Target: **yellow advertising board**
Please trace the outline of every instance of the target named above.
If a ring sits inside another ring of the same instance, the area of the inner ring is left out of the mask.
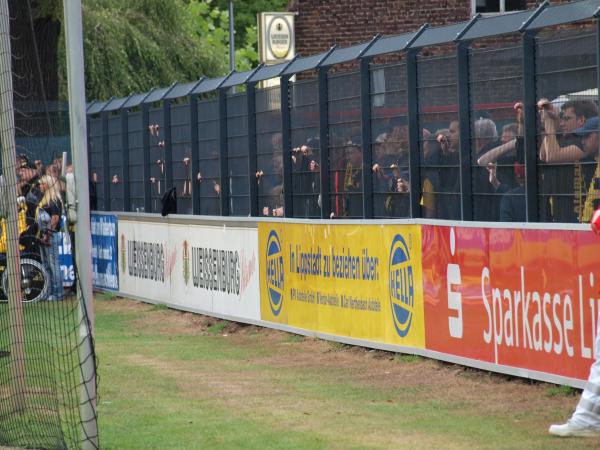
[[[261,319],[313,331],[381,342],[423,348],[424,344],[424,322],[421,262],[421,233],[419,225],[309,224],[295,224],[260,222],[259,227],[259,238],[261,301]]]

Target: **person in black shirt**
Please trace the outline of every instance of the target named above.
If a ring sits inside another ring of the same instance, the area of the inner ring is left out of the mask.
[[[574,131],[582,128],[587,120],[597,116],[598,112],[596,104],[589,100],[571,100],[563,104],[559,114],[553,104],[546,99],[540,99],[537,104],[545,134],[542,140],[540,151],[540,160],[548,164],[542,171],[541,190],[549,195],[552,216],[553,222],[573,222],[581,220],[584,203],[584,192],[587,185],[587,181],[593,174],[595,167],[594,159],[595,155],[585,150],[580,137]]]

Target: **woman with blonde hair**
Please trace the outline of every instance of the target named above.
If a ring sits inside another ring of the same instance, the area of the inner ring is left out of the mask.
[[[51,285],[50,294],[47,300],[52,301],[62,300],[64,296],[62,277],[59,261],[59,248],[61,240],[60,229],[60,221],[63,208],[63,204],[60,189],[60,185],[57,179],[51,175],[44,175],[39,180],[39,185],[42,196],[36,211],[36,222],[38,226],[38,235],[40,240],[41,254],[42,260],[48,271],[50,278]]]

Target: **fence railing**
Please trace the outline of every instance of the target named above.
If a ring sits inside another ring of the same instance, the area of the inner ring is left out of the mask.
[[[584,222],[600,201],[600,171],[598,164],[598,19],[600,0],[586,0],[558,5],[543,4],[533,10],[488,17],[475,16],[471,21],[440,27],[427,27],[397,36],[376,37],[369,42],[306,57],[273,66],[260,66],[248,72],[233,72],[225,77],[175,85],[121,98],[93,102],[88,106],[90,167],[97,174],[98,210],[160,212],[162,194],[174,185],[178,192],[178,213],[212,215],[253,216],[266,215],[321,218],[395,218],[418,217],[466,220]],[[262,87],[263,81],[278,77],[279,86]],[[537,102],[543,97],[549,100],[540,110]]]

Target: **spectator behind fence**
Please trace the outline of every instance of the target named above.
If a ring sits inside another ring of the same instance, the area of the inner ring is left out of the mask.
[[[390,119],[387,131],[377,137],[374,144],[374,153],[372,170],[374,175],[373,180],[373,189],[376,199],[384,199],[382,203],[377,202],[374,206],[376,216],[399,217],[409,215],[409,203],[406,199],[407,195],[397,195],[409,192],[408,175],[408,130],[405,117],[400,116]]]
[[[459,122],[455,120],[450,123],[448,130],[439,130],[436,134],[436,138],[440,146],[441,151],[439,159],[440,170],[439,177],[439,187],[435,189],[437,198],[436,201],[436,218],[441,219],[458,220],[461,218],[460,195],[459,148]]]
[[[263,215],[268,216],[283,216],[283,157],[281,153],[274,153],[270,161],[269,167],[266,167],[264,170],[260,169],[256,172],[256,176],[261,199],[263,201],[262,208]]]
[[[422,197],[420,203],[422,209],[423,217],[428,218],[436,218],[436,195],[435,191],[439,186],[439,169],[441,149],[440,143],[436,140],[435,136],[426,129],[422,129],[422,171],[421,175],[422,179]]]
[[[499,197],[495,196],[495,190],[489,182],[489,174],[485,167],[475,166],[472,170],[473,192],[473,216],[474,220],[497,221],[499,216],[499,207],[500,201]],[[496,125],[490,118],[480,118],[474,122],[474,145],[473,162],[476,163],[477,159],[491,149],[498,147],[500,144]]]
[[[598,111],[597,105],[593,102],[588,100],[571,100],[564,103],[559,115],[551,102],[542,97],[537,104],[540,114],[540,119],[544,128],[544,135],[540,149],[540,161],[550,164],[559,164],[559,166],[545,169],[543,175],[543,183],[548,191],[550,215],[555,222],[565,222],[582,221],[587,187],[594,173],[596,151],[586,151],[582,143],[580,133],[589,118],[597,117]],[[573,167],[564,166],[565,163],[573,163]]]
[[[490,164],[488,168],[490,176],[489,177],[490,184],[493,186],[497,193],[503,193],[499,207],[499,220],[503,222],[524,222],[526,218],[525,185],[524,187],[525,175],[525,165],[515,162],[513,168],[515,181],[517,185],[515,188],[505,183],[501,183],[496,174],[496,165]]]
[[[582,145],[582,150],[588,155],[596,161],[593,165],[594,172],[590,180],[586,183],[584,198],[580,199],[581,204],[583,205],[580,217],[579,218],[581,222],[586,222],[590,221],[595,211],[600,205],[600,166],[598,165],[599,137],[598,130],[599,122],[598,117],[592,117],[586,121],[583,127],[573,131],[575,135],[580,136]]]
[[[359,194],[362,190],[362,150],[359,144],[351,139],[342,148],[342,157],[339,161],[339,169],[335,171],[334,188],[334,199],[333,210],[330,215],[331,218],[337,217],[341,218],[348,217],[362,217],[362,200]]]
[[[319,158],[317,153],[320,147],[319,138],[315,137],[307,140],[305,144],[293,148],[291,153],[292,165],[292,189],[296,196],[293,203],[294,207],[294,214],[303,217],[319,216],[320,203],[319,201],[320,185],[320,167],[318,162]]]
[[[516,123],[510,123],[503,126],[500,140],[502,144],[508,143],[509,142],[516,138],[518,134],[518,123],[514,122]]]
[[[54,177],[50,175],[45,175],[40,178],[39,184],[42,196],[36,211],[36,223],[38,227],[38,236],[40,240],[42,260],[48,271],[50,279],[50,294],[46,300],[50,301],[62,300],[64,296],[62,277],[59,261],[59,248],[61,243],[60,224],[60,218],[62,214],[63,205],[58,180]]]

